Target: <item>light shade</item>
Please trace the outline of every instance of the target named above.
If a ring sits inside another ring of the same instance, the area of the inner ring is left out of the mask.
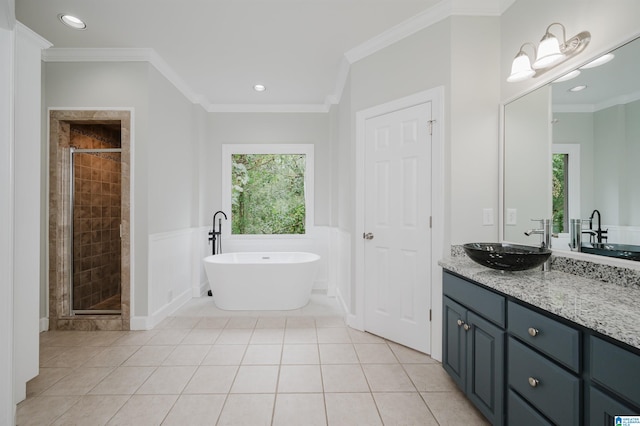
[[[521,50],[518,54],[514,59],[512,65],[511,73],[507,80],[509,82],[516,82],[525,80],[533,76],[535,72],[531,67],[530,60],[529,56]]]
[[[576,69],[553,81],[553,83],[557,83],[567,81],[577,77],[577,76],[581,74],[580,70]]]
[[[558,40],[553,34],[546,32],[546,33],[541,40],[538,46],[536,59],[532,68],[539,69],[550,67],[564,60],[565,58],[565,54],[561,52]]]
[[[580,67],[580,69],[587,69],[596,67],[604,64],[607,63],[613,59],[614,59],[615,55],[611,53],[610,53],[603,55],[596,59]]]

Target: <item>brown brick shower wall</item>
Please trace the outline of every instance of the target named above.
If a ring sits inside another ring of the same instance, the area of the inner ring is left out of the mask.
[[[120,309],[118,297],[115,305],[103,305],[105,300],[120,294],[121,288],[121,242],[120,237],[121,209],[121,170],[120,153],[75,153],[74,158],[74,212],[73,229],[74,233],[73,280],[74,284],[73,297],[74,310],[101,309]],[[86,149],[120,148],[120,133],[99,125],[72,125],[70,143],[75,148]]]

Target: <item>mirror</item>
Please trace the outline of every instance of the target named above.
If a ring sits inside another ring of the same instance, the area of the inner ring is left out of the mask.
[[[590,68],[582,67],[577,77],[564,81],[562,77],[504,106],[504,121],[503,240],[526,245],[540,245],[540,237],[534,234],[527,236],[524,231],[540,228],[540,224],[530,219],[554,218],[554,231],[559,236],[553,238],[552,247],[558,250],[569,250],[569,219],[583,219],[582,246],[598,242],[597,230],[598,210],[601,222],[601,242],[611,245],[622,244],[640,247],[640,115],[640,39],[636,39],[613,51],[614,58],[605,64]],[[583,91],[570,91],[577,86],[587,86]],[[611,255],[603,252],[595,254]]]

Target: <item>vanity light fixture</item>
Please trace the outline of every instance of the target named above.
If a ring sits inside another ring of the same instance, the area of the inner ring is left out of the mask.
[[[531,43],[524,43],[513,61],[511,74],[506,81],[513,82],[522,81],[530,77],[536,77],[570,58],[583,50],[589,42],[591,37],[589,32],[584,31],[568,39],[567,41],[565,28],[562,24],[555,22],[548,26],[543,37],[537,47],[534,46],[535,56],[535,61],[531,64],[529,56],[524,53],[523,49],[525,45],[534,45]],[[560,26],[562,30],[562,42],[551,32],[552,26]]]
[[[80,19],[72,15],[66,14],[59,14],[58,17],[61,22],[67,26],[74,29],[79,30],[85,30],[87,27],[86,23]]]
[[[262,92],[266,90],[266,86],[265,86],[261,84],[255,84],[253,87],[255,91],[260,92]]]

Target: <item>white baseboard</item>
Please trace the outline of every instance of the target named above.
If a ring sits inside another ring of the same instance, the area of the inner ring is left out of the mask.
[[[49,330],[49,318],[47,317],[43,318],[41,318],[39,322],[40,332],[44,332]]]
[[[160,322],[168,317],[193,298],[192,297],[191,291],[187,290],[172,300],[172,302],[167,304],[155,312],[151,316],[143,317],[133,317],[130,321],[130,330],[150,330],[157,326]]]
[[[209,288],[209,285],[208,281],[204,281],[199,284],[199,286],[196,285],[192,287],[192,297],[196,298],[204,296],[208,292]]]

